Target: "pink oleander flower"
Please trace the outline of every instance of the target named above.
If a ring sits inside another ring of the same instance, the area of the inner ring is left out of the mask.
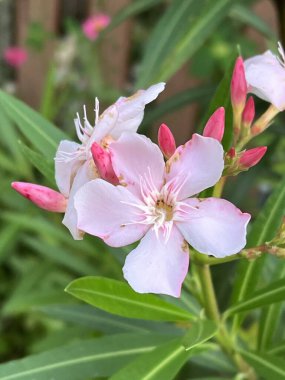
[[[11,46],[4,51],[4,59],[9,65],[13,67],[18,68],[25,63],[28,57],[27,51],[23,48],[14,46]]]
[[[285,108],[285,53],[279,41],[278,46],[280,57],[277,56],[268,50],[263,54],[255,56],[244,61],[246,80],[249,86],[248,91],[254,94],[260,98],[273,104],[279,111],[283,111]]]
[[[109,16],[105,14],[96,14],[86,19],[82,25],[82,28],[83,32],[87,38],[93,41],[97,38],[100,32],[108,26],[111,20]]]
[[[108,146],[110,142],[119,138],[123,132],[132,133],[136,132],[143,118],[145,105],[156,99],[160,92],[164,91],[165,83],[160,83],[150,87],[146,90],[140,90],[130,97],[121,97],[111,106],[105,110],[103,114],[99,116],[99,103],[96,98],[95,113],[95,126],[91,125],[87,118],[85,106],[84,109],[84,120],[82,124],[78,113],[75,122],[76,131],[81,144],[66,140],[61,141],[58,148],[55,159],[55,176],[57,185],[60,191],[68,200],[63,223],[70,231],[74,239],[82,239],[83,233],[77,229],[77,216],[74,207],[74,196],[77,191],[82,185],[91,180],[100,177],[102,170],[98,170],[93,160],[91,148],[94,143],[98,144],[103,148],[108,150]],[[93,155],[96,153],[93,148]]]
[[[75,206],[78,216],[78,228],[90,234],[100,237],[110,246],[117,247],[128,245],[141,239],[140,243],[127,257],[123,270],[124,276],[134,290],[140,293],[160,293],[179,297],[182,284],[188,270],[189,260],[189,252],[188,243],[201,253],[222,257],[237,253],[246,245],[246,227],[250,219],[250,215],[242,212],[226,200],[214,198],[203,199],[192,196],[214,185],[220,179],[224,167],[223,148],[216,139],[195,134],[185,145],[177,148],[173,156],[165,163],[159,147],[146,137],[136,134],[124,134],[115,142],[111,143],[109,148],[115,173],[121,185],[115,186],[101,179],[94,180],[84,185],[75,196]]]

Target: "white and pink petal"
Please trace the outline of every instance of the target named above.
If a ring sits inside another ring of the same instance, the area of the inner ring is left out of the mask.
[[[139,244],[127,257],[123,269],[124,277],[135,291],[139,293],[153,293],[170,295],[176,297],[180,296],[182,284],[188,271],[189,261],[189,257],[188,246],[179,230],[173,225],[169,239],[166,239],[164,232],[160,228],[157,234],[153,228],[148,231]]]
[[[176,151],[166,164],[166,171],[165,175],[166,179],[166,186],[171,186],[171,191],[176,192],[178,201],[179,200],[185,199],[198,193],[216,184],[220,178],[224,167],[223,152],[222,146],[216,139],[209,137],[204,137],[197,134],[194,134],[191,140],[186,143],[185,145],[178,147]]]
[[[220,258],[235,254],[242,250],[246,244],[246,229],[251,216],[247,213],[243,213],[229,201],[223,199],[213,198],[201,199],[191,198],[182,202],[180,206],[180,210],[175,214],[176,225],[184,237],[193,248],[202,253]]]
[[[77,212],[78,220],[78,228],[83,231],[95,236],[99,237],[105,241],[108,245],[116,247],[124,246],[133,243],[141,238],[150,227],[142,223],[144,219],[140,207],[143,204],[137,198],[124,187],[120,186],[115,186],[101,179],[97,179],[86,184],[75,194],[75,208]]]
[[[163,183],[163,175],[165,166],[163,156],[158,146],[145,136],[134,133],[124,133],[117,141],[113,142],[110,146],[113,168],[121,184],[127,187],[129,191],[130,191],[142,199],[142,186],[145,190],[147,194],[152,191],[159,191]]]
[[[66,140],[62,140],[59,145],[55,158],[55,177],[57,185],[60,191],[65,197],[69,196],[70,189],[75,175],[78,169],[84,161],[81,160],[78,152],[80,148],[80,144],[70,141]]]

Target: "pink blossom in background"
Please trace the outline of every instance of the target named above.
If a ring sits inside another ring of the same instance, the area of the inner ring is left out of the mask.
[[[131,244],[141,239],[140,243],[127,257],[123,270],[125,278],[134,290],[140,293],[160,293],[179,297],[183,281],[188,271],[189,257],[188,243],[201,253],[221,258],[239,252],[246,244],[246,227],[250,219],[250,215],[242,212],[231,203],[223,199],[213,198],[204,199],[191,197],[212,186],[220,179],[224,168],[223,149],[221,145],[216,139],[195,134],[184,146],[180,146],[168,161],[164,163],[163,155],[158,146],[146,137],[138,134],[124,133],[118,140],[110,144],[109,148],[115,173],[121,185],[115,186],[101,179],[93,180],[81,187],[75,196],[75,208],[77,212],[79,229],[101,238],[110,246],[118,247]]]
[[[82,28],[83,32],[87,38],[93,41],[97,38],[100,32],[108,26],[111,20],[109,16],[105,14],[98,14],[92,16],[85,20],[86,21],[82,24]]]
[[[4,53],[4,59],[6,62],[8,64],[13,67],[17,68],[21,66],[21,65],[25,63],[28,57],[27,51],[23,48],[19,47],[10,47],[6,49]]]

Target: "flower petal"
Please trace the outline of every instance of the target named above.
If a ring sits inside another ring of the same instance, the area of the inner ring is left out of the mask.
[[[101,179],[97,179],[86,184],[79,190],[75,196],[75,207],[78,217],[78,228],[92,235],[100,237],[110,246],[118,247],[130,244],[140,239],[145,233],[149,227],[141,223],[143,218],[140,211],[139,206],[143,204],[125,188],[121,186],[115,186]]]
[[[133,289],[139,293],[154,293],[172,295],[170,296],[179,297],[181,292],[181,287],[188,270],[189,262],[189,257],[188,246],[178,229],[174,226],[171,231],[171,235],[166,243],[161,228],[158,232],[158,237],[153,229],[149,230],[137,247],[127,256],[123,270],[125,278]]]
[[[119,179],[120,183],[128,187],[128,189],[139,197],[141,197],[141,182],[142,178],[150,184],[149,188],[150,192],[155,186],[159,191],[163,183],[164,163],[163,156],[160,150],[156,144],[152,143],[150,139],[144,136],[133,133],[124,133],[118,140],[110,145],[110,149],[114,171]]]
[[[68,197],[74,176],[76,172],[83,162],[76,157],[76,153],[81,146],[77,143],[66,140],[62,140],[59,145],[58,149],[56,153],[55,162],[55,177],[57,185],[61,193],[66,197]]]
[[[213,198],[209,198],[202,200],[194,198],[181,202],[181,211],[177,213],[175,217],[176,221],[176,225],[190,245],[200,252],[208,255],[212,255],[219,258],[238,253],[246,245],[246,228],[251,216],[247,213],[243,213],[231,203],[223,199]]]
[[[115,128],[118,118],[118,111],[115,105],[112,105],[106,109],[100,117],[98,122],[95,126],[93,130],[92,134],[88,142],[88,144],[87,149],[90,150],[93,143],[95,142],[100,143],[106,136],[111,135],[111,131]]]
[[[183,146],[178,147],[175,153],[166,164],[166,178],[167,182],[166,186],[173,186],[173,191],[178,188],[177,195],[177,199],[179,200],[187,198],[196,194],[214,185],[220,179],[224,167],[223,152],[222,146],[216,139],[208,137],[204,137],[197,134],[194,134],[191,140],[189,141]]]
[[[244,61],[246,79],[249,87],[249,91],[264,100],[272,104],[281,111],[285,109],[285,68],[281,65],[276,56],[267,50],[264,54],[255,56]]]
[[[129,97],[120,97],[115,104],[117,108],[118,112],[118,119],[116,125],[112,131],[111,134],[114,139],[118,139],[122,134],[124,132],[136,132],[143,119],[144,113],[145,105],[151,102],[156,99],[159,94],[163,91],[165,87],[165,83],[159,83],[149,87],[147,90],[139,90],[133,95]]]
[[[94,163],[92,159],[86,161],[79,169],[76,174],[72,185],[68,201],[66,210],[65,215],[62,222],[69,230],[75,240],[82,240],[84,233],[77,228],[77,215],[76,211],[74,207],[74,197],[78,190],[85,184],[98,177],[98,174]]]

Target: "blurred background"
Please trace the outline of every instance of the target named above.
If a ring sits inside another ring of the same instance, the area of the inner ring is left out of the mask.
[[[239,52],[246,58],[270,49],[276,52],[278,39],[285,44],[285,1],[269,0],[246,1],[222,0],[213,1],[141,0],[0,0],[0,86],[2,90],[16,96],[75,139],[73,120],[84,104],[92,116],[95,96],[99,98],[101,112],[119,97],[162,80],[167,82],[166,89],[155,103],[148,106],[140,131],[155,139],[160,122],[164,122],[172,129],[178,144],[183,143],[205,123],[205,115],[215,90]],[[63,289],[73,279],[80,276],[97,274],[121,279],[121,265],[127,250],[106,248],[99,240],[87,237],[81,242],[74,241],[61,223],[61,216],[39,210],[10,189],[10,183],[14,180],[35,182],[55,187],[52,170],[50,180],[45,180],[35,168],[26,150],[21,148],[21,141],[30,146],[17,126],[0,106],[0,206],[0,300],[1,304],[0,323],[0,361],[3,362],[64,344],[86,336],[100,334],[94,321],[86,320],[89,308],[81,317],[81,325],[72,319],[72,313],[66,313],[63,305],[74,305],[74,300],[64,294]],[[268,145],[268,152],[261,164],[227,183],[224,197],[255,216],[284,172],[285,165],[284,118],[281,114],[265,134],[255,139],[252,146]],[[222,277],[217,268],[215,274],[221,307],[228,302],[227,288],[233,279],[234,264],[229,264]],[[256,99],[256,111],[259,116],[268,105]]]

